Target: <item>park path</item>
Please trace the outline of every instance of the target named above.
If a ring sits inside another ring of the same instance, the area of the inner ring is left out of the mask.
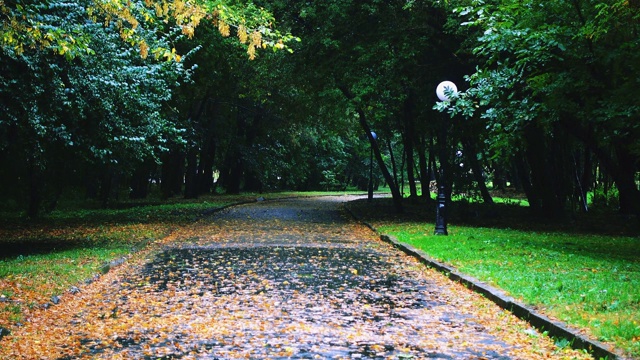
[[[22,340],[14,344],[12,357],[28,359],[118,359],[313,359],[317,358],[356,359],[567,359],[583,356],[569,350],[556,349],[552,341],[482,297],[455,283],[380,240],[367,228],[348,218],[341,210],[341,203],[353,197],[318,197],[259,202],[230,208],[200,220],[192,226],[177,230],[153,249],[139,254],[82,291],[45,312],[23,329]]]

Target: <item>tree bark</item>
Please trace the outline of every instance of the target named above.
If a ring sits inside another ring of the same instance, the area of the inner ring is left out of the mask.
[[[618,162],[609,169],[618,189],[619,193],[620,212],[624,214],[631,214],[640,215],[640,191],[635,181],[635,177],[637,169],[634,161],[638,161],[629,152],[626,147],[616,146],[616,153]]]
[[[356,111],[358,115],[358,121],[370,142],[377,162],[385,180],[390,188],[392,194],[392,198],[395,210],[399,213],[403,213],[402,196],[397,185],[394,181],[381,155],[377,140],[374,139],[364,111],[360,106],[356,106]],[[346,87],[338,85],[338,87],[341,91],[349,100],[355,99],[352,93]]]
[[[40,216],[42,201],[42,181],[41,170],[36,162],[38,161],[32,157],[29,161],[28,168],[29,199],[27,211],[27,217],[34,219],[38,218]]]
[[[102,175],[100,181],[100,189],[99,196],[103,208],[106,208],[109,204],[113,190],[114,176],[113,171],[108,164],[103,167]]]
[[[489,192],[487,188],[485,180],[483,176],[483,171],[480,162],[477,157],[477,151],[472,139],[466,139],[465,144],[466,151],[465,151],[467,159],[469,160],[474,177],[478,185],[484,203],[490,204],[494,204],[492,197]]]
[[[390,159],[392,167],[393,176],[395,183],[398,183],[398,179],[397,174],[398,174],[398,170],[394,155],[393,148],[391,141],[387,141],[388,149],[390,155]],[[402,167],[401,165],[401,169],[402,171]]]
[[[149,181],[152,170],[152,168],[147,162],[142,162],[133,173],[131,177],[130,186],[130,191],[129,195],[130,199],[144,199],[148,196],[149,188]]]
[[[521,151],[515,154],[514,161],[514,167],[516,173],[513,180],[518,179],[518,186],[521,187],[526,196],[531,208],[536,212],[537,204],[539,203],[537,194],[534,190],[531,182],[530,171],[527,165],[525,158],[525,154]]]
[[[403,136],[406,159],[407,179],[409,185],[411,198],[417,198],[417,188],[414,170],[415,162],[414,156],[415,130],[414,121],[415,123],[414,114],[414,99],[413,95],[410,91],[404,103],[403,120]]]
[[[532,125],[526,128],[525,133],[526,148],[525,152],[531,173],[531,183],[532,191],[536,194],[534,203],[530,203],[532,207],[538,214],[554,217],[562,214],[560,206],[555,197],[555,188],[552,178],[554,175],[551,168],[547,163],[548,155],[548,151],[542,130],[532,124]]]
[[[185,154],[181,151],[175,150],[171,150],[168,154],[163,157],[161,169],[161,193],[163,199],[167,199],[182,192],[183,179],[185,174],[185,168],[184,164],[185,160]]]
[[[635,182],[635,177],[640,159],[629,151],[629,144],[621,140],[614,145],[613,149],[603,146],[601,146],[594,131],[587,129],[576,120],[569,116],[565,116],[561,124],[566,131],[584,143],[586,147],[592,151],[604,167],[605,171],[610,175],[618,188],[619,194],[620,212],[624,214],[640,214],[640,191]],[[611,155],[615,153],[615,157]]]
[[[428,166],[428,161],[424,144],[425,144],[426,140],[423,135],[422,140],[418,142],[419,169],[420,171],[421,194],[422,198],[430,200],[429,186],[430,180],[430,170]]]
[[[369,140],[373,149],[374,156],[385,179],[391,191],[394,205],[396,212],[403,213],[402,196],[397,185],[394,181],[385,164],[380,152],[380,149],[377,142],[373,137],[364,112],[360,107],[357,111],[359,115],[359,121]]]
[[[195,147],[191,147],[187,153],[187,162],[185,174],[185,184],[184,197],[187,199],[194,199],[198,197],[197,169],[197,150]]]

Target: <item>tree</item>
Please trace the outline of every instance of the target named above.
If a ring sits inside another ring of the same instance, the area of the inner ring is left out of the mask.
[[[261,48],[286,49],[286,43],[295,38],[289,34],[283,34],[273,27],[274,18],[268,11],[249,2],[235,2],[220,0],[177,1],[157,0],[134,1],[128,0],[86,0],[81,2],[81,7],[76,3],[49,0],[32,2],[0,3],[0,46],[9,49],[19,55],[28,49],[43,49],[50,50],[69,59],[87,53],[92,53],[92,39],[84,30],[84,24],[75,22],[60,22],[54,13],[52,20],[50,12],[62,11],[70,9],[97,23],[102,23],[106,26],[114,25],[123,41],[138,49],[144,59],[151,53],[156,59],[163,59],[180,61],[181,55],[167,43],[155,42],[149,43],[144,33],[147,29],[154,29],[167,36],[174,37],[179,33],[191,38],[202,21],[207,20],[214,24],[224,36],[229,36],[233,26],[241,44],[245,44],[249,58],[255,58],[256,50]]]
[[[52,6],[39,14],[53,25],[82,24],[83,35],[97,44],[90,55],[68,59],[52,53],[35,49],[25,49],[19,54],[11,48],[3,47],[2,101],[0,107],[5,115],[0,125],[3,130],[2,149],[15,172],[6,182],[10,189],[19,186],[23,178],[29,197],[28,216],[38,217],[45,195],[47,182],[51,185],[49,178],[66,178],[74,172],[92,163],[106,169],[112,166],[131,166],[132,162],[155,156],[168,137],[179,133],[162,113],[164,104],[170,97],[176,82],[189,75],[180,63],[147,61],[141,58],[135,50],[122,43],[116,27],[87,22],[83,4],[60,7]],[[141,33],[150,44],[155,41],[151,32]],[[54,189],[53,194],[61,193],[61,189]],[[103,178],[103,185],[110,182]],[[63,186],[63,180],[56,185]]]
[[[444,77],[462,73],[463,64],[457,60],[453,52],[456,42],[454,37],[443,33],[446,14],[437,2],[432,2],[332,1],[319,3],[275,2],[274,12],[279,19],[288,20],[291,31],[303,37],[303,43],[289,60],[295,62],[295,76],[307,92],[315,94],[315,103],[333,104],[344,107],[335,113],[353,118],[363,136],[369,136],[370,130],[382,133],[381,129],[392,129],[389,134],[402,134],[405,155],[411,188],[415,188],[414,169],[418,168],[426,195],[432,170],[427,154],[430,140],[436,137],[440,117],[431,109],[436,84]],[[391,188],[397,210],[402,209],[402,198],[396,178],[389,170],[390,165],[382,155],[377,143],[371,142],[381,172]],[[335,100],[342,95],[343,101]]]
[[[70,177],[81,172],[92,174],[105,205],[112,194],[112,184],[115,175],[146,177],[137,170],[138,164],[159,161],[168,144],[180,144],[185,130],[175,123],[177,115],[167,105],[176,87],[187,81],[192,70],[182,65],[198,47],[186,48],[180,54],[173,45],[182,38],[189,38],[201,20],[208,18],[223,36],[230,36],[230,27],[236,27],[237,41],[253,59],[258,48],[284,49],[291,36],[282,35],[271,26],[273,18],[267,11],[249,4],[217,2],[87,1],[71,3],[52,1],[0,4],[2,67],[0,108],[5,115],[0,121],[0,148],[3,152],[2,165],[14,170],[6,173],[2,180],[8,189],[21,188],[29,195],[28,215],[34,217],[39,215],[47,193],[53,193],[52,207],[61,189],[48,190],[56,182],[48,179]],[[144,189],[144,184],[137,180],[135,189]],[[60,180],[58,188],[69,182]],[[100,171],[86,171],[93,167]]]
[[[457,12],[478,36],[472,48],[481,65],[469,78],[471,88],[461,95],[457,105],[452,111],[472,116],[478,106],[482,109],[481,117],[486,121],[494,151],[511,155],[521,162],[520,172],[525,178],[532,205],[544,213],[555,214],[566,209],[568,200],[576,194],[585,193],[584,186],[578,179],[574,153],[582,149],[596,155],[601,166],[614,180],[620,192],[620,210],[625,213],[640,213],[640,191],[636,182],[640,161],[638,120],[640,116],[640,108],[636,103],[636,83],[640,74],[637,35],[640,16],[635,3],[623,1],[604,2],[575,0],[567,2],[503,1],[488,2],[474,1],[457,1]]]

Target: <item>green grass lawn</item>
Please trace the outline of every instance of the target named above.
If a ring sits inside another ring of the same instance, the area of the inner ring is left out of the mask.
[[[577,234],[558,232],[540,232],[493,228],[460,226],[449,226],[449,236],[433,236],[433,223],[407,222],[379,226],[378,230],[423,250],[436,259],[456,267],[461,271],[504,290],[521,301],[539,309],[544,313],[572,325],[588,329],[598,340],[614,343],[619,348],[629,352],[635,357],[640,357],[640,238],[634,237]]]
[[[256,198],[251,195],[206,197],[196,200],[178,200],[165,204],[121,204],[117,208],[103,209],[89,209],[80,207],[55,211],[43,219],[35,221],[24,220],[16,213],[3,213],[0,225],[0,248],[4,249],[0,261],[0,296],[4,298],[0,303],[0,326],[8,329],[25,320],[29,312],[49,302],[52,296],[64,294],[70,287],[80,284],[101,271],[105,263],[125,256],[153,241],[163,237],[176,228],[193,222],[205,212],[228,204]]]

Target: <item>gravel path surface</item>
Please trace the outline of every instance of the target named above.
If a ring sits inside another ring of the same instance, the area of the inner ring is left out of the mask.
[[[352,221],[341,210],[341,203],[353,197],[319,197],[315,198],[265,201],[230,208],[206,218],[187,228],[177,230],[155,251],[147,253],[148,259],[139,259],[117,269],[64,305],[57,307],[31,331],[41,331],[42,342],[28,344],[33,354],[55,354],[58,359],[92,358],[181,359],[303,359],[328,358],[351,359],[556,359],[585,358],[583,354],[555,347],[552,341],[492,303],[382,242],[367,228]]]

